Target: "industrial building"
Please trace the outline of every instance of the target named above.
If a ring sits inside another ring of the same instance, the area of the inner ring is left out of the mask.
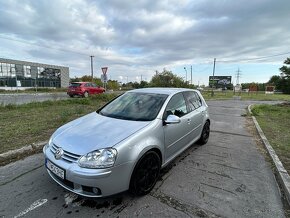
[[[24,88],[35,87],[52,87],[50,88],[68,87],[69,83],[69,69],[68,67],[52,65],[38,63],[30,62],[15,60],[0,58],[0,89],[11,87],[20,87]]]

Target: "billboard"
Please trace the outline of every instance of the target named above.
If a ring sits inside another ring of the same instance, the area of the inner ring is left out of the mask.
[[[222,88],[226,87],[227,88],[231,87],[231,82],[232,76],[209,76],[209,86],[212,87],[212,86],[216,88]]]

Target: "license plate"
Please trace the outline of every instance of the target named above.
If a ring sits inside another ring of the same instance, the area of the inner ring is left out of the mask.
[[[48,160],[46,160],[46,167],[53,173],[57,176],[63,179],[65,178],[65,171],[59,167],[55,165]]]

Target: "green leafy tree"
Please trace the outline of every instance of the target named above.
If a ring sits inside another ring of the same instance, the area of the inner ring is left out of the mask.
[[[283,80],[281,76],[277,75],[273,75],[268,82],[268,84],[270,84],[274,85],[276,90],[281,90],[283,89],[282,84],[283,83],[282,80]]]
[[[90,82],[92,81],[92,77],[91,76],[83,75],[85,76],[72,78],[71,77],[70,82]],[[103,84],[101,80],[101,79],[98,78],[94,78],[93,81],[96,85],[101,86],[103,86]]]
[[[287,58],[284,62],[284,64],[286,64],[286,67],[285,65],[280,68],[279,70],[281,71],[281,90],[285,93],[290,94],[290,65],[289,67],[290,63],[290,58]]]
[[[172,71],[168,71],[165,69],[163,69],[163,72],[159,73],[160,72],[156,71],[156,75],[153,76],[151,80],[150,85],[152,87],[188,87],[188,83],[187,85],[184,80],[171,72]]]
[[[145,88],[149,86],[149,83],[146,81],[141,81],[139,87],[140,88]]]
[[[249,89],[251,87],[256,86],[258,91],[265,91],[266,84],[264,83],[257,83],[253,82],[251,83],[242,83],[241,86],[242,84],[242,89]]]
[[[117,80],[109,80],[107,84],[107,89],[118,90],[120,85],[119,84]]]
[[[284,67],[283,65],[280,69],[281,72],[281,76],[285,79],[290,79],[290,66],[289,67],[284,65]],[[290,59],[290,58],[288,58],[283,62],[285,63],[283,64],[290,65]]]

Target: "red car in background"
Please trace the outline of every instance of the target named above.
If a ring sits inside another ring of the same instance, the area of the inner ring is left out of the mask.
[[[104,93],[105,91],[106,90],[102,87],[96,85],[96,84],[89,82],[72,82],[68,88],[67,94],[71,97],[78,96],[87,97],[90,95]]]

